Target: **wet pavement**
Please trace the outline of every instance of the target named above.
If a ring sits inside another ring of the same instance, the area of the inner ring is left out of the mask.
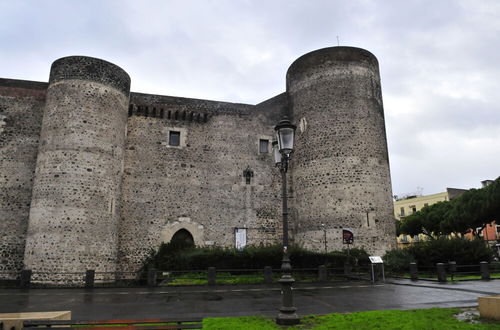
[[[77,289],[38,289],[24,290],[14,289],[0,289],[0,312],[21,312],[71,310],[73,319],[145,318],[168,317],[207,317],[253,315],[273,316],[277,314],[281,299],[279,286],[253,285],[219,286],[211,288],[206,286],[190,287],[124,288]],[[300,315],[392,309],[413,309],[437,307],[460,307],[477,305],[477,296],[500,294],[500,281],[475,281],[443,284],[429,281],[389,280],[385,283],[374,284],[361,282],[298,284],[294,289],[295,304]]]

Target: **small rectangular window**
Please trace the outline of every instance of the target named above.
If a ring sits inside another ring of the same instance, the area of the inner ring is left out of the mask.
[[[169,145],[172,146],[180,146],[180,132],[178,131],[169,131]]]
[[[401,207],[400,210],[400,216],[405,216],[405,212],[404,207]]]
[[[269,151],[269,147],[268,149],[269,144],[269,140],[264,139],[260,139],[259,144],[259,152],[262,153],[268,153]]]

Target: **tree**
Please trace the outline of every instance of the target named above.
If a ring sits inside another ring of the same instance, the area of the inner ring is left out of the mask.
[[[476,228],[480,227],[481,229],[485,227],[487,223],[492,221],[487,217],[486,200],[486,193],[485,189],[470,189],[457,198],[452,209],[451,214],[450,221],[453,221],[450,225],[454,232],[458,232],[463,234],[472,231],[476,237],[477,233]]]
[[[470,189],[451,201],[447,201],[439,202],[423,208],[419,211],[405,218],[400,225],[399,229],[401,233],[410,235],[425,234],[431,238],[456,233],[464,234],[470,231],[477,237],[479,229],[481,230],[488,224],[495,220],[500,223],[500,176],[491,184],[484,188],[478,189]]]
[[[425,207],[421,210],[405,218],[402,223],[400,229],[402,233],[410,235],[424,234],[432,238],[435,236],[439,236],[443,234],[449,234],[449,232],[443,232],[447,227],[440,226],[442,222],[447,220],[452,207],[451,203],[447,201],[443,201]]]
[[[401,221],[397,219],[394,219],[395,226],[396,230],[396,237],[397,237],[402,234],[401,229]]]
[[[496,221],[500,225],[500,176],[491,184],[484,188],[486,192],[485,201],[485,206],[484,215],[490,219]]]
[[[417,234],[423,233],[422,224],[422,219],[420,211],[417,211],[417,212],[403,219],[401,222],[399,230],[401,234],[405,234],[414,236],[415,235],[419,235]]]
[[[446,230],[447,228],[440,224],[449,220],[450,212],[453,206],[453,203],[449,201],[443,201],[431,205],[422,209],[422,214],[423,220],[422,222],[424,231],[431,233],[435,236],[445,235],[451,233]]]

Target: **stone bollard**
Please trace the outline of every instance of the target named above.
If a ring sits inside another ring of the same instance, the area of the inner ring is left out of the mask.
[[[441,263],[437,263],[436,266],[437,270],[437,274],[438,282],[445,282],[447,281],[446,277],[445,264]]]
[[[326,282],[327,280],[327,269],[325,265],[320,265],[318,268],[318,277],[320,282]]]
[[[483,261],[479,263],[481,264],[480,265],[481,279],[484,280],[490,280],[490,273],[489,266],[488,262],[484,261]]]
[[[415,262],[411,262],[409,266],[410,273],[410,277],[412,281],[417,281],[418,279],[418,271],[417,264]]]
[[[25,269],[21,271],[20,278],[20,288],[25,289],[29,289],[31,280],[32,270],[29,269]]]
[[[267,284],[272,284],[272,268],[269,266],[265,266],[264,269],[264,282]]]
[[[153,287],[155,287],[157,284],[157,270],[154,268],[150,268],[152,269],[148,269],[147,280],[147,282],[148,286]]]
[[[95,275],[95,270],[86,270],[85,281],[85,288],[92,288],[94,287]]]
[[[212,286],[216,285],[216,268],[214,267],[208,267],[208,285]]]

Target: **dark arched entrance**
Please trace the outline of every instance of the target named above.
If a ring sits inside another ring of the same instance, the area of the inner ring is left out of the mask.
[[[173,236],[170,243],[175,246],[176,246],[184,248],[194,247],[194,240],[192,235],[188,230],[184,229],[179,229]]]

